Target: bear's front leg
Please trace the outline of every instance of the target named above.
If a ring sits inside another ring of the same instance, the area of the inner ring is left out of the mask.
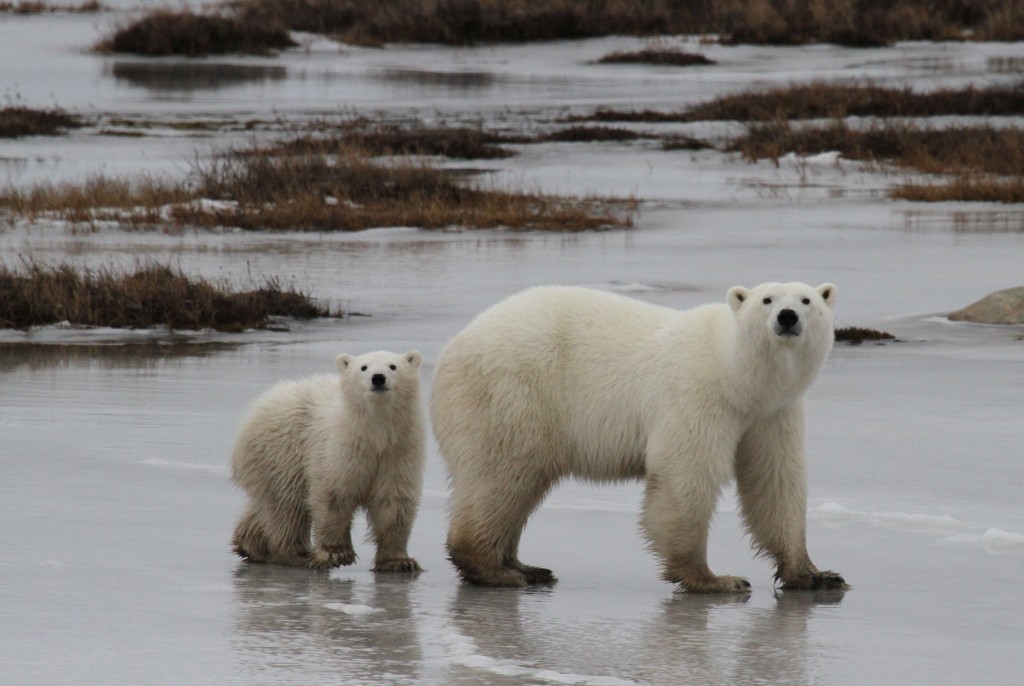
[[[706,555],[708,530],[718,496],[719,486],[712,471],[677,462],[666,468],[655,467],[649,463],[642,520],[644,530],[654,550],[663,560],[663,579],[680,585],[680,590],[690,593],[750,593],[750,583],[744,578],[732,576],[716,576],[709,568]]]
[[[771,416],[756,421],[741,440],[736,457],[736,482],[743,517],[756,547],[775,560],[777,568],[775,577],[784,589],[822,590],[846,590],[848,586],[841,575],[830,571],[819,571],[809,557],[806,546],[806,512],[807,492],[804,449],[804,416],[802,402]]]
[[[356,501],[323,488],[314,487],[311,496],[311,507],[315,541],[315,546],[309,556],[309,568],[330,568],[351,565],[357,560],[351,538],[351,526],[358,505]]]

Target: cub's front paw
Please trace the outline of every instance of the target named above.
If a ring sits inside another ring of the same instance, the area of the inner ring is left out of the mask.
[[[401,573],[418,572],[422,572],[423,570],[415,559],[410,557],[394,557],[378,560],[376,561],[372,571],[377,572],[396,572]]]
[[[680,590],[686,593],[695,594],[717,594],[740,593],[746,594],[751,592],[751,585],[745,578],[732,576],[713,576],[713,577],[682,581]]]
[[[354,563],[356,559],[356,555],[352,546],[323,546],[315,548],[310,555],[308,566],[315,569],[325,569],[350,565]]]

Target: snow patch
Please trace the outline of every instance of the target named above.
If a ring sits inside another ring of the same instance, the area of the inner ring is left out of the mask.
[[[172,469],[190,471],[200,471],[223,476],[228,475],[228,468],[221,466],[215,466],[192,463],[185,463],[173,462],[158,458],[150,458],[140,461],[143,465]]]
[[[852,523],[864,523],[878,527],[943,538],[951,542],[969,544],[982,544],[988,552],[1000,552],[1024,549],[1024,534],[1009,532],[996,528],[988,528],[982,535],[972,533],[968,525],[949,515],[935,515],[899,512],[868,512],[855,510],[833,502],[827,502],[808,510],[809,517],[822,523],[826,526],[837,527]]]

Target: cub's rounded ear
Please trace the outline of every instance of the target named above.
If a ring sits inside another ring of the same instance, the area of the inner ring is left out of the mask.
[[[422,359],[421,355],[418,351],[414,350],[410,350],[403,355],[403,357],[407,363],[415,369],[419,367],[421,363]]]
[[[741,286],[734,286],[727,291],[727,301],[734,312],[737,312],[750,295],[750,290]]]
[[[825,283],[818,286],[816,289],[830,308],[834,305],[836,297],[836,287],[830,283]]]
[[[346,372],[348,368],[355,358],[351,355],[342,353],[338,355],[335,361],[335,365],[338,371],[342,373]]]

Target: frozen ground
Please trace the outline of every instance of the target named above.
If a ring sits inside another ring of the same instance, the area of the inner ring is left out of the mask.
[[[635,230],[569,236],[387,229],[348,236],[154,235],[105,230],[84,235],[49,226],[23,226],[0,233],[3,253],[94,264],[160,257],[209,275],[279,274],[368,317],[237,337],[49,330],[0,337],[0,684],[658,684],[1019,684],[1024,638],[1024,421],[1024,329],[947,324],[940,315],[999,288],[1020,284],[1024,230],[1019,207],[902,204],[884,199],[888,177],[826,160],[757,166],[713,154],[665,153],[648,144],[535,146],[493,167],[505,178],[559,190],[633,193],[646,202]],[[769,565],[752,557],[727,492],[712,530],[710,560],[717,572],[747,575],[755,586],[749,599],[678,596],[663,582],[637,531],[640,485],[596,488],[568,482],[552,496],[526,529],[523,558],[553,567],[562,581],[551,589],[485,591],[460,586],[443,555],[445,483],[441,458],[431,446],[425,496],[410,548],[428,571],[414,579],[375,578],[367,569],[373,552],[361,544],[358,564],[329,574],[242,565],[227,552],[230,531],[243,499],[228,481],[227,462],[235,427],[250,399],[275,380],[326,370],[337,352],[419,348],[427,390],[440,346],[478,311],[519,288],[544,283],[587,284],[682,308],[723,297],[727,287],[771,279],[837,283],[839,325],[885,328],[902,342],[837,348],[810,395],[809,548],[818,565],[842,572],[854,587],[845,594],[774,593]],[[1006,79],[994,58],[1020,55],[1020,45],[907,45],[888,50],[706,48],[721,66],[698,71],[588,66],[607,50],[636,44],[626,38],[521,48],[340,50],[322,43],[269,60],[211,60],[185,64],[188,71],[252,66],[265,76],[200,88],[165,79],[179,61],[142,62],[161,79],[133,83],[118,64],[140,62],[85,54],[109,17],[0,17],[0,86],[30,102],[110,117],[125,114],[163,119],[334,113],[340,108],[544,123],[572,106],[673,107],[755,83],[869,76],[879,81],[927,85]],[[0,166],[14,183],[107,171],[178,170],[196,151],[224,141],[169,133],[141,139],[110,138],[89,130],[61,138],[0,143]]]

